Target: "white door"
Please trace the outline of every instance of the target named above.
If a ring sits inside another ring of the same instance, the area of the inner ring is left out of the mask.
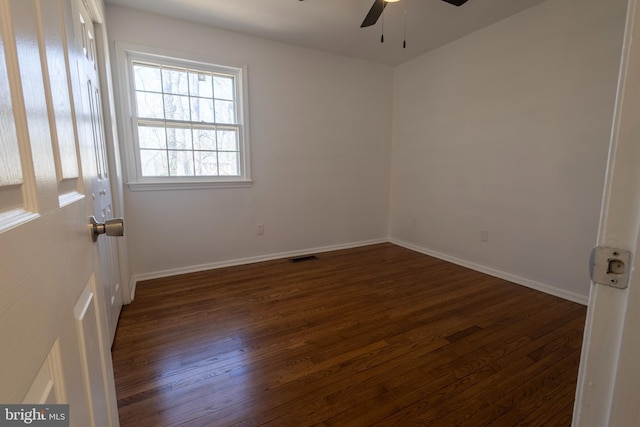
[[[83,57],[81,35],[74,31],[72,0],[0,0],[0,390],[0,403],[69,403],[71,426],[117,426],[118,422],[108,329],[106,302],[100,290],[102,267],[97,245],[92,242],[88,222],[95,209],[91,194],[98,172],[94,142],[84,132],[90,124],[91,110],[82,102],[80,70]]]
[[[101,223],[113,218],[113,206],[103,120],[101,86],[99,79],[99,59],[96,43],[96,30],[93,22],[100,17],[94,17],[82,1],[77,2],[78,9],[75,15],[77,19],[76,30],[82,34],[83,54],[80,64],[83,101],[88,107],[91,114],[90,127],[87,131],[92,139],[96,155],[96,174],[93,178],[91,188],[91,196],[94,202],[94,216]],[[123,302],[116,245],[115,239],[99,238],[97,243],[102,267],[100,289],[107,306],[107,313],[109,340],[111,344],[114,338],[117,324]],[[101,9],[93,8],[94,12]]]
[[[631,265],[626,266],[631,273],[627,289],[619,289],[597,284],[592,284],[574,415],[574,426],[639,426],[640,408],[638,400],[640,393],[640,335],[637,329],[640,324],[640,246],[640,24],[640,12],[637,0],[630,0],[627,21],[616,106],[598,240],[597,245],[630,250],[632,254]]]

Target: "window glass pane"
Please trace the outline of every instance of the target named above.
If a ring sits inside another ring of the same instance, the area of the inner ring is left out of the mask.
[[[217,76],[214,76],[214,89],[215,99],[235,100],[234,91],[234,78]]]
[[[210,73],[203,73],[189,72],[189,83],[190,95],[195,96],[209,98],[213,98],[213,92],[212,77]]]
[[[189,128],[181,128],[167,127],[166,131],[167,137],[167,145],[169,149],[178,150],[192,150],[191,129]]]
[[[188,75],[186,70],[173,69],[169,68],[162,68],[162,80],[164,92],[167,93],[182,95],[188,95]]]
[[[204,98],[191,98],[191,120],[195,122],[204,122],[213,123],[214,121],[213,100]]]
[[[225,151],[238,151],[237,131],[233,130],[218,130],[217,133],[218,146],[218,150]]]
[[[235,124],[236,122],[234,108],[234,102],[229,101],[225,101],[215,100],[215,119],[216,123],[231,124]]]
[[[140,148],[153,149],[153,148],[160,149],[166,149],[166,139],[165,128],[163,127],[139,126],[138,132],[139,138],[139,144]]]
[[[224,176],[238,176],[239,175],[238,153],[230,152],[218,152],[219,171],[219,175]]]
[[[196,175],[203,176],[214,176],[218,175],[218,166],[217,153],[208,151],[200,151],[195,153],[195,157]]]
[[[135,86],[136,90],[159,92],[162,91],[160,67],[156,66],[143,65],[134,63],[133,67],[135,79]]]
[[[162,95],[160,94],[144,92],[136,92],[137,106],[138,117],[147,118],[164,118],[164,113]]]
[[[169,151],[169,167],[171,176],[193,176],[194,174],[193,151]]]
[[[216,150],[216,133],[214,130],[204,129],[193,129],[194,135],[194,149],[199,150]]]
[[[174,120],[189,121],[190,119],[189,96],[167,95],[164,96],[165,111],[166,119],[170,120]]]
[[[142,176],[168,176],[169,174],[167,162],[167,151],[161,150],[147,150],[143,149],[140,150],[141,166]]]

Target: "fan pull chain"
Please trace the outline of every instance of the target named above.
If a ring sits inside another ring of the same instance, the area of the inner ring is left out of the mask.
[[[403,43],[403,48],[406,48],[406,40],[407,20],[407,8],[408,0],[405,0],[404,5],[405,5],[404,12],[404,24]]]
[[[381,43],[384,43],[384,8],[382,13],[381,20]]]

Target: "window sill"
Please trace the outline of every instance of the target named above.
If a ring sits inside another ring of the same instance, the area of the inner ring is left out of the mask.
[[[207,189],[220,188],[248,188],[252,186],[253,180],[239,180],[237,181],[219,181],[215,182],[211,181],[174,182],[129,182],[127,185],[131,191],[158,191],[181,190]]]

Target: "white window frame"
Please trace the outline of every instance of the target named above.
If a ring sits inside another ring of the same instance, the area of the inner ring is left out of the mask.
[[[123,136],[121,144],[124,157],[127,185],[132,191],[213,188],[226,188],[249,187],[253,184],[251,178],[247,84],[247,66],[231,64],[227,61],[212,60],[183,53],[178,53],[160,49],[120,42],[116,42],[116,55],[118,67],[120,103],[121,107]],[[133,61],[147,62],[184,68],[193,68],[207,71],[220,72],[235,76],[235,82],[237,113],[237,126],[239,130],[239,176],[175,176],[151,177],[142,175],[136,118],[135,89],[133,74]]]

